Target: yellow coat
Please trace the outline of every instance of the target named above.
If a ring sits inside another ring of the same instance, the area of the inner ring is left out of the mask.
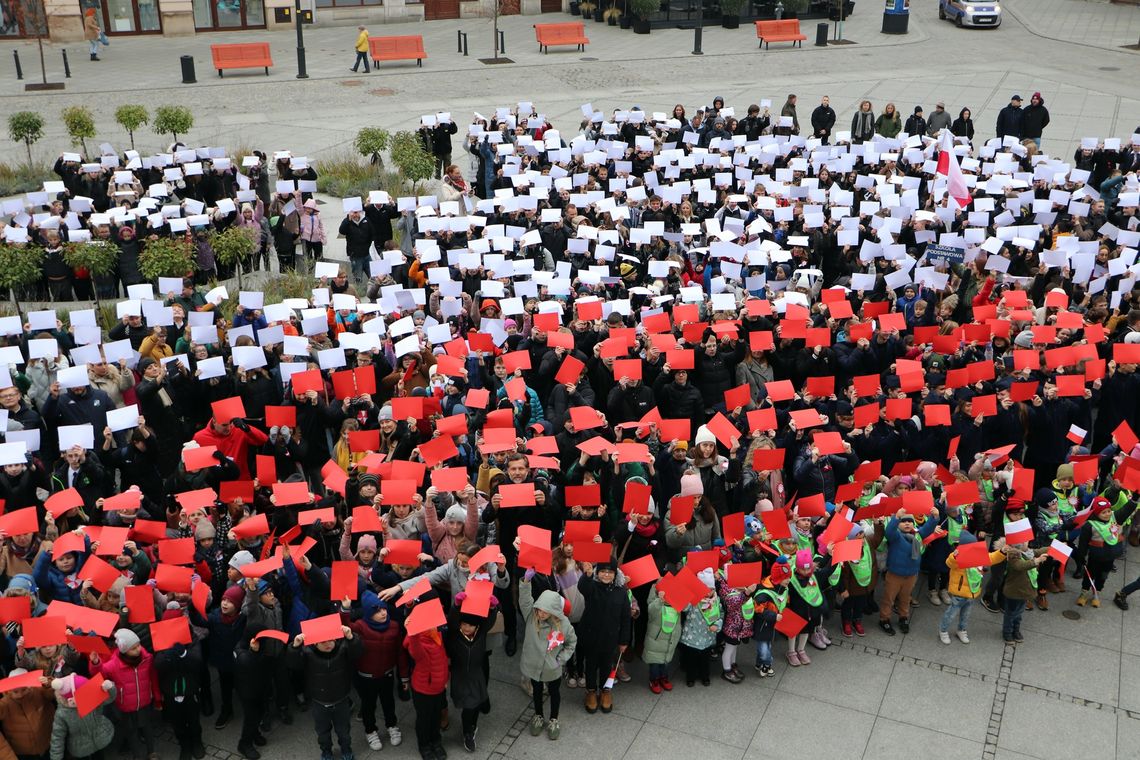
[[[368,49],[368,30],[361,30],[355,44],[355,50],[358,52],[366,52]]]

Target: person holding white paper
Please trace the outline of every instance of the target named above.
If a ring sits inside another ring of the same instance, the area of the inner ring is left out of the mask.
[[[117,365],[103,361],[88,364],[87,369],[88,378],[93,388],[100,390],[109,397],[114,408],[120,408],[124,405],[123,393],[134,386],[135,380],[133,372],[129,369],[126,360],[121,360]]]
[[[58,461],[50,476],[50,491],[55,494],[74,487],[83,498],[83,510],[70,510],[54,519],[62,533],[87,522],[89,515],[95,514],[96,502],[103,497],[106,488],[104,468],[95,454],[77,445],[68,449],[62,459]]]
[[[308,199],[303,206],[303,211],[299,220],[299,233],[303,253],[306,258],[314,261],[320,259],[323,253],[323,247],[327,241],[327,237],[316,199]]]
[[[299,210],[303,202],[300,193],[278,193],[274,195],[268,211],[268,216],[280,272],[290,272],[296,269],[296,242],[300,235],[300,215]]]

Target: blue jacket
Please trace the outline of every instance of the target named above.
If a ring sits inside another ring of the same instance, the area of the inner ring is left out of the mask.
[[[886,526],[885,535],[887,542],[887,571],[900,576],[913,576],[919,573],[921,562],[921,552],[918,558],[912,558],[911,544],[903,538],[898,526],[898,518],[892,517]],[[917,540],[921,540],[932,534],[938,524],[936,519],[931,515],[916,532]]]
[[[78,605],[82,605],[80,594],[81,583],[77,582],[74,588],[69,587],[65,575],[53,563],[50,550],[40,553],[35,562],[33,569],[33,576],[41,595],[49,600],[58,600]],[[85,562],[91,551],[90,537],[85,537],[85,550],[81,552],[69,552],[76,555],[76,561],[73,574],[78,572]]]

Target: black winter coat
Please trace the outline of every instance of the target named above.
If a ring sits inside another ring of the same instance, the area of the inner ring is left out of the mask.
[[[291,668],[302,672],[307,697],[318,704],[331,705],[349,697],[352,689],[352,681],[355,670],[354,663],[360,656],[363,650],[362,639],[355,635],[350,639],[343,639],[336,642],[333,650],[327,654],[319,651],[315,646],[289,647],[287,660]]]

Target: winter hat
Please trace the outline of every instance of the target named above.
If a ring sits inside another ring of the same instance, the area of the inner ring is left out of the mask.
[[[58,692],[59,696],[66,700],[72,699],[76,691],[86,684],[88,679],[76,673],[72,673],[64,677],[53,679],[51,685],[54,691]],[[28,672],[20,667],[12,671],[10,675],[21,675]]]
[[[155,360],[149,357],[143,357],[138,363],[136,368],[140,375],[144,373],[151,365],[155,364]]]
[[[375,537],[369,534],[363,534],[360,538],[357,544],[356,552],[358,553],[364,550],[370,550],[375,553],[378,551],[378,545]]]
[[[689,447],[688,441],[684,440],[679,440],[674,443],[674,448],[678,450],[687,451]]]
[[[496,300],[488,298],[483,300],[480,306],[480,312],[485,311],[492,308],[496,309],[500,308]]]
[[[1021,330],[1014,339],[1015,346],[1025,349],[1033,348],[1033,332],[1030,330]]]
[[[259,597],[269,593],[273,593],[273,589],[270,583],[266,580],[263,579],[258,582],[257,587],[257,593]]]
[[[393,411],[391,405],[383,405],[378,412],[377,417],[379,421],[390,420],[394,420]]]
[[[212,523],[206,520],[202,520],[197,525],[195,531],[195,540],[204,540],[216,538],[216,531]]]
[[[1035,495],[1034,500],[1039,507],[1046,507],[1057,500],[1057,496],[1053,490],[1049,488],[1040,488]]]
[[[1102,496],[1099,496],[1094,498],[1091,504],[1091,514],[1095,515],[1105,510],[1112,510],[1112,503]]]
[[[847,539],[849,540],[853,540],[864,534],[864,530],[863,526],[859,524],[854,524],[848,534]]]
[[[161,619],[164,621],[183,617],[183,610],[177,601],[169,601]]]
[[[1010,496],[1007,501],[1006,507],[1006,511],[1025,511],[1025,502],[1022,498],[1014,496]]]
[[[698,446],[703,443],[715,443],[717,440],[707,425],[701,425],[698,429],[694,442]]]
[[[228,563],[229,567],[235,570],[239,570],[246,565],[251,564],[256,561],[253,555],[248,551],[242,550],[235,553],[230,559]]]
[[[796,554],[796,569],[801,571],[814,569],[814,564],[811,551],[806,549],[801,549]]]
[[[379,479],[377,475],[369,473],[366,473],[359,476],[358,481],[359,488],[369,485],[378,488],[379,486]]]
[[[978,541],[976,536],[968,531],[963,530],[959,533],[958,540],[959,545],[964,545],[974,543]]]
[[[791,575],[791,570],[788,562],[777,562],[772,565],[769,577],[770,582],[774,585],[782,585],[788,581]]]
[[[228,601],[236,607],[240,607],[244,601],[245,595],[245,589],[240,585],[233,585],[226,589],[222,596],[223,601]]]
[[[711,568],[705,568],[696,574],[698,578],[709,590],[715,589],[715,576]]]
[[[1058,466],[1056,472],[1056,479],[1074,479],[1074,466],[1070,463],[1066,463]]]
[[[120,628],[114,632],[114,638],[116,646],[121,653],[125,653],[141,643],[138,635],[128,628]]]
[[[691,472],[682,476],[680,480],[680,496],[702,496],[704,493],[703,482],[699,474],[695,472]]]
[[[463,507],[457,504],[455,504],[448,508],[444,517],[444,522],[456,522],[465,523],[467,518],[467,510]]]

